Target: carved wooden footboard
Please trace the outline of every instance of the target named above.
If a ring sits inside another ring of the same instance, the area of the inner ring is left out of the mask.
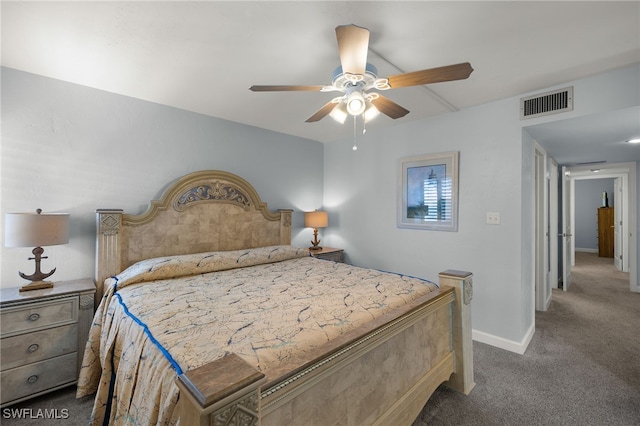
[[[470,273],[449,270],[440,274],[440,289],[408,307],[402,317],[382,317],[366,329],[350,336],[315,359],[289,371],[263,374],[233,354],[183,374],[176,381],[181,393],[177,407],[183,425],[262,424],[266,425],[303,424],[411,424],[434,390],[444,382],[467,395],[474,386],[470,316],[470,303],[472,295],[472,277]],[[240,177],[222,171],[203,171],[190,174],[176,181],[142,215],[128,215],[119,210],[97,210],[96,276],[98,302],[103,294],[102,282],[140,260],[155,257],[222,250],[233,250],[291,243],[291,210],[269,211],[252,186]]]
[[[470,315],[470,304],[472,293],[472,277],[470,273],[457,271],[446,271],[440,274],[441,290],[402,316],[378,327],[373,331],[350,342],[290,375],[271,380],[237,357],[232,355],[182,375],[177,380],[181,393],[178,408],[181,418],[187,420],[189,425],[216,425],[236,424],[291,425],[328,424],[364,425],[409,425],[414,421],[435,389],[443,383],[467,395],[474,387]]]

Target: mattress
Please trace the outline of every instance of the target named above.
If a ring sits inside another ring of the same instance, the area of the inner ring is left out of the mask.
[[[308,250],[287,246],[273,246],[264,248],[157,258],[139,262],[106,282],[108,288],[95,315],[78,384],[78,397],[97,392],[91,424],[101,424],[105,417],[119,424],[178,424],[174,411],[179,395],[174,382],[177,375],[218,359],[233,352],[264,373],[295,368],[306,360],[320,356],[330,342],[437,289],[435,284],[421,279],[317,259],[308,255]]]

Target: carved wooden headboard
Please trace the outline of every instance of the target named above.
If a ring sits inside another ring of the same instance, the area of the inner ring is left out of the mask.
[[[97,301],[102,297],[102,285],[105,279],[117,274],[137,261],[156,257],[222,250],[233,250],[291,243],[291,210],[270,211],[250,183],[238,176],[227,172],[211,170],[191,173],[170,184],[159,200],[152,200],[147,211],[140,215],[123,214],[123,210],[105,209],[97,210],[97,230],[95,279],[97,284]]]

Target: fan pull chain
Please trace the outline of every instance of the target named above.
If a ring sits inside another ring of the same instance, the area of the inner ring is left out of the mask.
[[[357,150],[356,137],[357,128],[356,121],[356,117],[355,115],[353,116],[354,130],[353,135],[354,141],[353,145],[352,150],[355,151]]]

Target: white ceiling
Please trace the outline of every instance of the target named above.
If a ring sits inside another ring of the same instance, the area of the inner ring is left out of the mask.
[[[353,23],[371,30],[369,61],[378,68],[379,77],[469,61],[475,70],[467,80],[392,90],[384,94],[412,112],[396,121],[382,115],[369,125],[369,129],[422,118],[543,89],[580,78],[640,62],[640,1],[486,2],[482,1],[344,2],[221,2],[155,1],[133,2],[58,2],[2,1],[2,62],[4,66],[267,129],[320,141],[349,137],[353,131],[351,124],[339,125],[328,117],[314,124],[304,121],[336,94],[312,92],[256,93],[247,90],[253,84],[329,85],[332,71],[339,63],[334,28],[338,25]]]
[[[602,161],[610,163],[620,163],[632,161],[640,161],[640,144],[628,144],[627,140],[640,137],[640,107],[632,107],[626,109],[572,119],[556,121],[533,126],[526,128],[530,133],[545,149],[548,155],[552,157],[560,164],[571,166],[577,166],[587,163]]]

